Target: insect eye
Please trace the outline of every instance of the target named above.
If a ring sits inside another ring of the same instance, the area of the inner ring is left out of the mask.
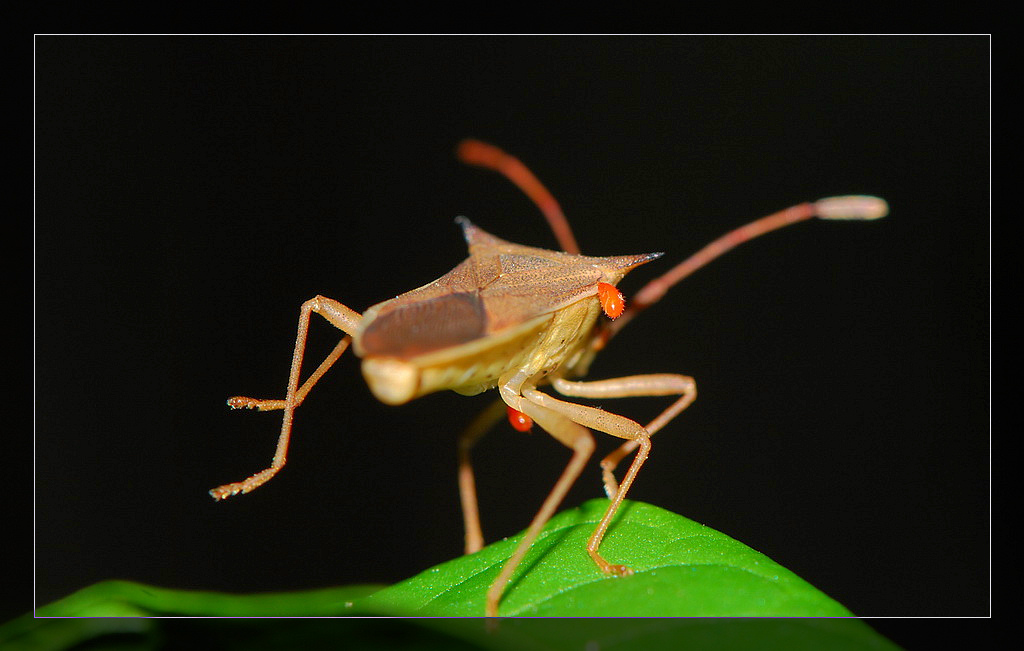
[[[625,306],[625,300],[623,295],[617,288],[610,284],[602,282],[599,282],[597,286],[598,292],[598,297],[604,312],[608,317],[615,319],[623,313]]]

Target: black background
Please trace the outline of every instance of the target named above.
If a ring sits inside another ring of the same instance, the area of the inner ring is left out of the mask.
[[[529,165],[559,199],[586,254],[667,251],[666,259],[639,269],[621,284],[627,294],[732,226],[792,204],[834,194],[869,193],[888,198],[893,214],[878,223],[804,223],[740,248],[687,280],[620,335],[592,368],[591,379],[657,371],[693,374],[701,394],[694,406],[655,438],[652,455],[630,495],[705,523],[769,555],[862,616],[981,616],[989,613],[989,39],[980,37],[38,37],[36,41],[35,402],[35,602],[41,605],[101,579],[126,578],[170,587],[249,592],[400,580],[461,553],[462,537],[454,463],[456,434],[492,398],[437,394],[396,409],[374,401],[361,378],[356,358],[346,355],[299,409],[287,468],[253,494],[214,504],[205,491],[266,467],[273,453],[281,417],[226,409],[228,395],[283,397],[300,302],[321,292],[359,310],[441,276],[466,255],[456,214],[514,242],[555,248],[554,239],[529,201],[498,175],[458,164],[451,152],[467,135],[499,144]],[[525,528],[570,453],[544,434],[521,435],[502,425],[480,444],[476,457],[484,531],[490,541]],[[644,421],[666,405],[665,399],[607,401],[605,407]],[[568,507],[602,494],[596,459],[565,502]],[[339,334],[317,319],[307,360],[320,359]],[[599,455],[616,443],[599,434]]]

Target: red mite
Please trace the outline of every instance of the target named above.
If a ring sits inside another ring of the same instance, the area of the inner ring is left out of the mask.
[[[529,432],[533,425],[533,421],[530,417],[523,413],[518,411],[511,407],[507,407],[507,413],[508,421],[514,429],[520,432]]]
[[[625,306],[625,299],[623,295],[617,288],[610,284],[602,282],[598,282],[597,286],[599,299],[603,310],[606,315],[612,319],[619,317],[624,312]]]

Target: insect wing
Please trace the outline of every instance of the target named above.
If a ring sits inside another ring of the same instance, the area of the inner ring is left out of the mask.
[[[661,254],[649,254],[603,258],[593,258],[515,244],[486,233],[464,218],[459,218],[471,255],[451,271],[433,282],[372,307],[365,312],[360,335],[357,339],[357,352],[362,356],[384,356],[406,359],[467,343],[523,324],[536,317],[554,312],[595,293],[598,281],[616,282],[629,270]]]
[[[357,340],[357,352],[362,356],[385,356],[406,359],[437,350],[459,345],[487,335],[487,317],[480,297],[472,258],[468,258],[451,271],[435,281],[390,300],[373,306],[365,311],[360,335]]]

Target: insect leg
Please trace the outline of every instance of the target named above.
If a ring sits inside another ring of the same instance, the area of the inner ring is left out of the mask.
[[[295,407],[301,402],[299,394],[299,380],[311,313],[317,313],[348,335],[340,342],[303,387],[302,397],[345,350],[358,325],[362,315],[334,300],[319,295],[302,304],[301,308],[286,397],[283,401],[262,401],[239,397],[231,400],[244,401],[237,404],[228,403],[234,408],[248,406],[260,409],[284,409],[282,427],[274,457],[270,467],[242,481],[220,486],[209,491],[212,497],[218,501],[237,494],[250,492],[270,480],[285,465]],[[269,405],[260,407],[262,402]]]
[[[506,406],[499,398],[478,415],[474,420],[460,435],[458,441],[458,480],[465,527],[465,553],[470,554],[480,550],[484,541],[480,521],[474,474],[471,463],[470,452],[477,440],[493,427],[496,422],[505,414]]]
[[[352,337],[346,335],[339,342],[329,355],[322,361],[320,365],[310,376],[297,391],[295,397],[295,407],[300,406],[308,393],[315,384],[340,357],[350,344]],[[284,409],[287,403],[282,399],[258,399],[242,396],[235,396],[227,399],[227,404],[233,409],[245,408],[266,411]]]
[[[505,563],[500,573],[487,592],[486,616],[497,616],[499,603],[505,587],[517,567],[547,522],[561,503],[568,491],[578,478],[595,447],[593,437],[587,429],[563,415],[526,400],[521,400],[514,408],[527,414],[538,425],[573,451],[572,457],[531,523],[513,554]]]
[[[676,395],[681,396],[643,428],[652,436],[690,405],[696,398],[696,383],[692,377],[676,374],[647,374],[597,381],[575,382],[557,378],[552,381],[552,386],[563,395],[577,397],[601,399],[606,398],[662,396],[667,395]],[[639,445],[635,438],[627,441],[601,461],[602,474],[606,492],[611,500],[618,492],[619,488],[613,472],[622,458],[634,451]]]
[[[522,395],[530,403],[544,407],[561,415],[580,425],[635,442],[639,449],[603,517],[588,542],[587,551],[598,566],[603,572],[620,576],[632,574],[632,570],[623,565],[610,564],[599,554],[598,549],[611,521],[633,482],[640,468],[648,457],[651,445],[649,432],[638,423],[628,418],[595,408],[559,400],[535,389],[523,389]]]

